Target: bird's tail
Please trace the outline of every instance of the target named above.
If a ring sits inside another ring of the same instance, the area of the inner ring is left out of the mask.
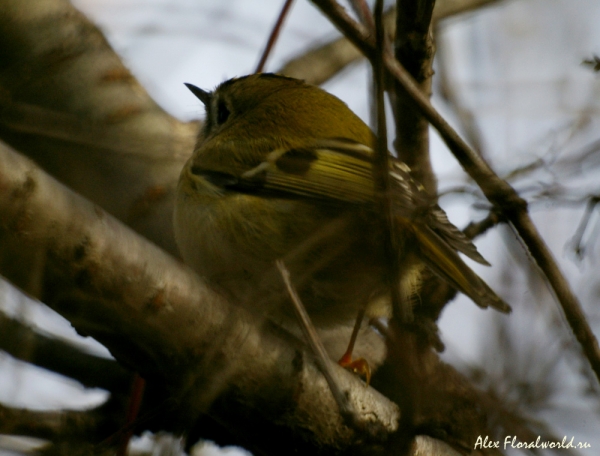
[[[423,224],[414,228],[421,254],[420,257],[431,270],[470,298],[479,306],[483,308],[492,307],[503,312],[510,312],[511,308],[463,261],[457,252],[432,229]]]

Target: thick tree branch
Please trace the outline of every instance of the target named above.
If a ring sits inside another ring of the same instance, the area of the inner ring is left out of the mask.
[[[0,96],[0,137],[36,162],[59,180],[93,201],[172,254],[178,255],[171,227],[174,190],[183,163],[193,150],[198,123],[181,123],[166,113],[154,102],[121,61],[98,29],[66,0],[2,0],[0,10]]]
[[[204,412],[213,413],[222,420],[236,420],[235,428],[241,425],[257,432],[255,446],[275,432],[284,432],[292,438],[284,447],[307,446],[325,451],[370,447],[375,452],[382,448],[382,441],[362,442],[366,436],[344,426],[324,379],[300,347],[284,340],[241,310],[232,306],[210,290],[187,268],[129,230],[103,211],[74,194],[26,160],[4,146],[0,150],[0,202],[1,238],[43,249],[46,257],[43,279],[43,299],[54,309],[70,320],[78,330],[91,335],[108,347],[119,361],[132,367],[150,381],[165,383],[177,403],[179,420],[184,423]],[[336,365],[342,386],[354,403],[365,426],[375,420],[390,432],[397,426],[398,412],[396,406]],[[213,406],[213,400],[218,396],[218,405]]]

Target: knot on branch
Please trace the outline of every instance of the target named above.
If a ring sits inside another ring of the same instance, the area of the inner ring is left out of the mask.
[[[528,204],[526,200],[522,198],[511,188],[510,190],[505,190],[494,192],[494,194],[490,195],[490,200],[494,205],[496,213],[503,214],[514,214],[526,212],[528,207]]]

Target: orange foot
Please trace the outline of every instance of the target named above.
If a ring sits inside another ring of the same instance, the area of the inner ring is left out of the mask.
[[[355,374],[362,378],[365,377],[366,386],[369,386],[371,377],[371,372],[370,367],[367,361],[363,358],[359,358],[352,360],[350,353],[345,353],[338,362],[339,365],[351,371]]]

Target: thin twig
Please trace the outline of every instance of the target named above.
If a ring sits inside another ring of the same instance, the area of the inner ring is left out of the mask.
[[[472,239],[485,233],[489,229],[498,224],[503,220],[495,211],[490,211],[487,217],[477,222],[471,222],[463,231],[467,238]]]
[[[378,47],[381,51],[372,62],[374,77],[374,98],[376,117],[376,129],[377,133],[374,165],[373,169],[376,188],[379,196],[380,212],[383,216],[385,232],[384,247],[388,269],[388,278],[391,294],[392,308],[395,316],[403,324],[411,323],[413,318],[411,306],[403,303],[399,288],[400,267],[398,255],[399,245],[398,232],[392,212],[391,189],[389,166],[389,153],[387,147],[387,130],[384,100],[384,72],[382,55],[384,43],[384,34],[382,18],[382,2],[378,0],[375,6],[375,31]]]
[[[108,420],[101,406],[90,410],[63,410],[41,411],[7,406],[0,403],[0,415],[2,419],[0,423],[0,434],[25,436],[45,439],[55,442],[61,440],[73,439],[93,441],[102,433],[102,425],[106,425]]]
[[[367,28],[350,17],[347,13],[345,9],[334,0],[311,0],[332,22],[340,31],[344,35],[370,60],[374,57],[375,49],[374,47],[375,37],[371,35]]]
[[[11,318],[0,312],[0,349],[6,352],[15,358],[63,376],[76,380],[84,386],[90,388],[101,388],[116,394],[126,390],[132,374],[115,361],[86,353],[69,343],[64,341],[40,334],[28,325]]]
[[[291,7],[293,0],[286,0],[286,1],[279,15],[275,25],[273,28],[259,62],[255,71],[256,74],[263,71],[266,61],[278,37],[282,27],[284,21]]]
[[[316,363],[327,382],[334,398],[340,410],[341,415],[347,420],[349,417],[351,423],[358,423],[358,416],[347,396],[342,390],[334,370],[333,363],[329,357],[307,312],[291,281],[290,274],[287,268],[282,260],[276,260],[276,266],[280,273],[293,304],[294,310],[300,326],[307,342],[315,358]]]
[[[320,85],[329,80],[347,66],[363,58],[363,55],[345,36],[316,47],[289,61],[276,72],[304,80],[312,85]],[[501,0],[438,0],[433,11],[432,23],[436,23],[444,19],[477,9],[492,4],[497,3]],[[391,8],[384,15],[384,19],[387,35],[391,36],[395,35],[395,8]]]
[[[368,5],[365,0],[350,0],[350,4],[361,22],[366,27],[371,31],[375,31],[376,26],[372,15]]]
[[[497,3],[499,3],[503,0],[437,0],[435,6],[432,22],[436,22],[453,16],[483,9],[485,7]]]
[[[583,257],[586,249],[583,245],[583,238],[587,230],[593,211],[598,205],[600,202],[600,196],[593,196],[590,197],[586,206],[583,217],[578,226],[575,234],[570,242],[577,257],[581,260]]]

